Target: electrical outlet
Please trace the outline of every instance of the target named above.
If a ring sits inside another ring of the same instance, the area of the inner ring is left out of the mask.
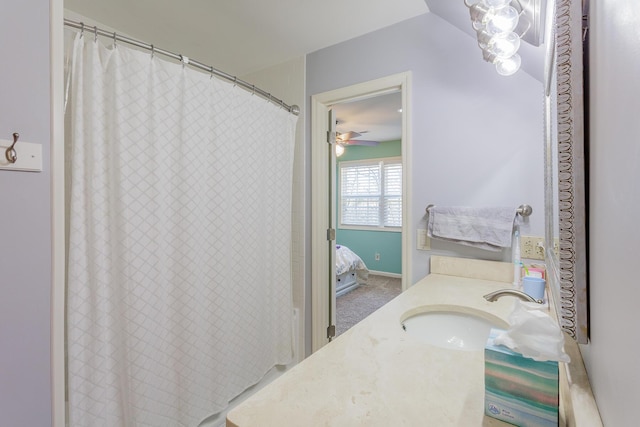
[[[374,255],[375,261],[380,261],[380,253],[375,253],[375,257]]]
[[[521,258],[530,259],[543,260],[545,259],[544,248],[544,238],[535,236],[521,236],[520,241],[520,254]]]

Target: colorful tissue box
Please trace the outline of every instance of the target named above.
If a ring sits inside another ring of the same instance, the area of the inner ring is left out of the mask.
[[[527,427],[550,426],[558,426],[559,390],[559,380],[558,361],[536,361],[501,345],[495,345],[493,341],[497,335],[505,331],[493,328],[485,348],[485,415],[519,426]]]

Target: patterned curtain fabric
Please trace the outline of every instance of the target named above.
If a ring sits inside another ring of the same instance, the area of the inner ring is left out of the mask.
[[[71,132],[67,155],[70,169],[67,328],[69,414],[70,426],[194,426],[207,417],[224,409],[231,399],[256,382],[274,365],[290,363],[292,356],[292,318],[290,250],[292,166],[296,116],[227,82],[120,44],[110,48],[79,34],[74,41],[70,96]]]

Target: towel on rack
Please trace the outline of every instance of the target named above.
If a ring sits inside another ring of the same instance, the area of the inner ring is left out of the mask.
[[[516,214],[516,208],[490,207],[477,208],[467,207],[442,207],[434,206],[429,208],[428,223],[428,237],[444,240],[488,250],[497,251],[512,245],[512,235]]]

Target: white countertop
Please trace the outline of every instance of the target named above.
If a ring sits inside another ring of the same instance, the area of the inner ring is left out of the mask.
[[[436,309],[451,309],[471,312],[483,316],[505,328],[514,303],[514,298],[504,297],[495,302],[485,301],[481,295],[512,286],[502,281],[468,278],[435,273],[432,262],[432,273],[327,345],[303,361],[228,413],[227,426],[239,427],[258,426],[440,426],[507,426],[503,422],[484,416],[484,350],[468,351],[446,349],[430,345],[403,331],[401,321],[410,313]],[[561,408],[562,425],[568,425],[564,418],[580,418],[572,414],[565,416],[566,409]],[[561,393],[561,407],[568,399],[566,393]],[[502,263],[505,271],[513,267],[509,264]],[[591,396],[587,381],[587,397]]]

